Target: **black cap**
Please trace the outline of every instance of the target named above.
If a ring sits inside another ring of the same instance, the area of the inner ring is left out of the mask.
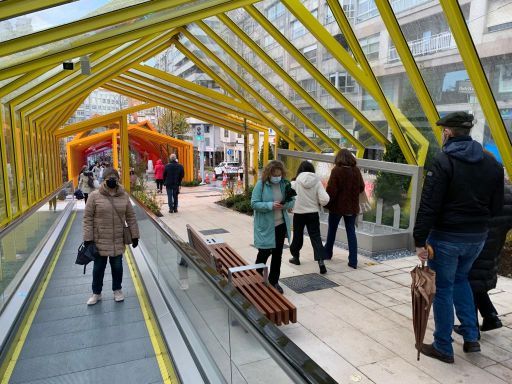
[[[436,125],[440,126],[449,127],[458,127],[462,128],[471,129],[473,126],[474,115],[464,112],[454,112],[448,114],[436,122]]]

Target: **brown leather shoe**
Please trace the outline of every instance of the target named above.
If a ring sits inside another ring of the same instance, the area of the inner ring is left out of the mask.
[[[454,362],[454,357],[452,356],[446,355],[435,349],[432,344],[422,344],[421,353],[432,358],[434,358],[446,363],[453,364]]]

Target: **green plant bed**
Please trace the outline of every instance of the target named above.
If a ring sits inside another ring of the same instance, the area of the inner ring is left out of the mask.
[[[156,194],[152,193],[145,192],[143,191],[137,190],[132,192],[132,195],[143,205],[152,212],[158,217],[162,217],[163,215],[160,210],[160,206],[157,200],[156,199]]]
[[[198,180],[194,180],[190,182],[183,182],[182,181],[181,186],[186,187],[196,187],[200,185],[200,182]]]
[[[236,194],[233,189],[229,189],[226,193],[227,197],[217,202],[218,204],[236,211],[242,213],[253,216],[253,210],[251,206],[251,200],[253,187],[251,185],[248,191],[244,192],[240,194]]]

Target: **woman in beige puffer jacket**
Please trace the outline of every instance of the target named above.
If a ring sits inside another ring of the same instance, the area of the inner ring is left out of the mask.
[[[139,231],[134,211],[128,195],[119,183],[119,174],[115,169],[111,168],[104,171],[104,181],[98,190],[90,194],[84,213],[83,225],[84,243],[94,242],[98,250],[100,256],[94,261],[92,290],[93,294],[86,304],[93,305],[100,301],[105,267],[109,259],[113,276],[112,286],[115,301],[119,302],[124,300],[124,296],[121,290],[121,286],[123,270],[122,263],[122,255],[125,249],[123,233],[125,220],[131,233],[133,247],[138,246]]]

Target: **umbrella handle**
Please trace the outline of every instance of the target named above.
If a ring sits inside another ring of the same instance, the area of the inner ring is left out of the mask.
[[[426,244],[425,248],[426,248],[428,256],[428,260],[433,260],[434,258],[434,251],[433,247],[429,244]],[[425,265],[425,261],[422,260],[421,263],[421,264],[422,269]]]

